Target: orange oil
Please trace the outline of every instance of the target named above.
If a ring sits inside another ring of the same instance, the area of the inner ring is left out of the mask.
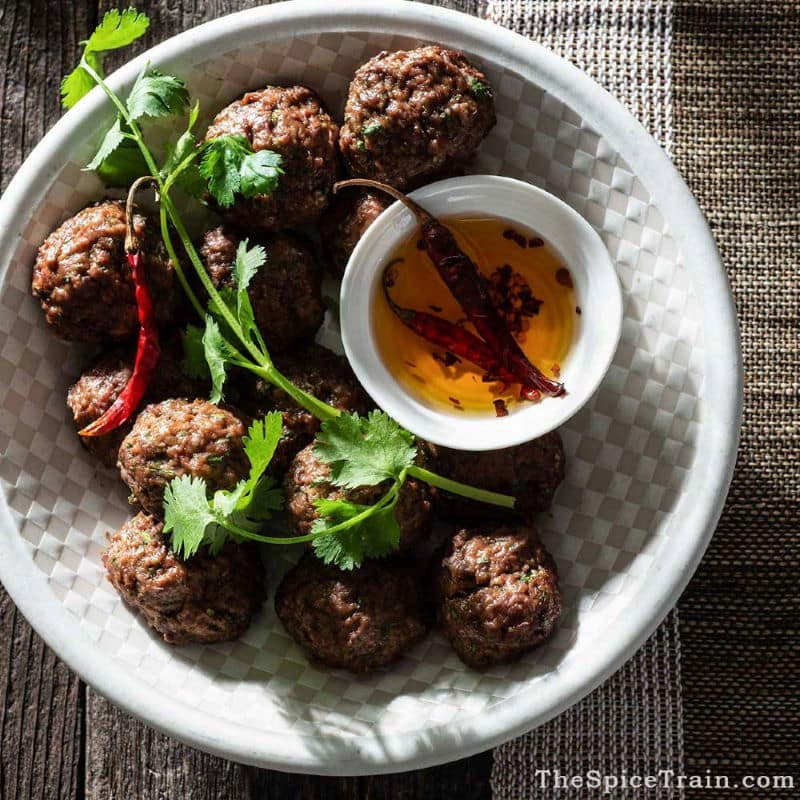
[[[461,248],[488,278],[500,266],[508,264],[528,283],[534,296],[542,301],[537,314],[523,318],[529,327],[515,335],[527,357],[548,376],[558,378],[571,346],[580,312],[568,270],[556,252],[533,231],[497,217],[442,218],[453,232]],[[394,315],[380,288],[375,295],[372,320],[379,351],[390,373],[420,400],[430,407],[445,406],[462,412],[495,414],[494,400],[503,399],[509,409],[519,401],[516,392],[520,387],[482,381],[483,371],[464,360],[451,365],[443,349],[425,340],[409,329]],[[386,257],[386,263],[398,259],[392,297],[401,306],[434,313],[453,322],[463,321],[466,315],[448,290],[425,251],[419,247],[420,234],[418,228]],[[475,332],[471,324],[465,324],[468,330]]]

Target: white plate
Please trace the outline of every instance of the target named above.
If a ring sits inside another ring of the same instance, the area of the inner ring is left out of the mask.
[[[707,545],[722,507],[734,463],[741,408],[741,373],[735,311],[721,263],[700,211],[674,168],[641,126],[586,76],[534,43],[486,22],[438,8],[400,2],[313,0],[258,8],[218,20],[175,37],[124,67],[111,80],[116,89],[128,87],[146,60],[184,77],[210,113],[249,89],[271,82],[296,81],[315,87],[338,113],[353,69],[379,49],[406,47],[425,39],[461,49],[485,67],[496,89],[499,122],[481,151],[475,171],[523,178],[554,193],[582,214],[602,236],[616,265],[625,296],[623,335],[613,364],[596,397],[564,430],[569,472],[551,514],[542,516],[541,531],[561,570],[566,610],[559,634],[520,662],[477,673],[464,668],[438,635],[431,636],[391,670],[365,679],[312,668],[276,621],[270,602],[242,641],[228,645],[175,649],[162,644],[124,606],[103,577],[99,556],[106,531],[119,525],[128,513],[125,490],[84,455],[67,419],[63,392],[78,370],[77,354],[50,334],[30,293],[30,270],[37,245],[57,223],[103,193],[95,177],[81,171],[112,113],[98,90],[65,115],[25,162],[0,203],[0,437],[2,492],[0,500],[0,578],[33,627],[82,678],[133,715],[195,746],[233,759],[273,768],[333,774],[364,774],[427,766],[480,751],[544,722],[589,692],[631,655],[676,601]]]

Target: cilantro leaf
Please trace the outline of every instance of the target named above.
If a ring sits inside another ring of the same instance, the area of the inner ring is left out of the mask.
[[[249,198],[259,195],[270,195],[277,189],[280,176],[284,174],[282,167],[282,155],[269,150],[262,150],[243,157],[240,167],[240,193],[245,197]]]
[[[105,158],[96,170],[97,175],[108,186],[128,187],[134,180],[140,176],[148,174],[148,168],[136,143],[124,138],[121,143]]]
[[[95,82],[88,72],[80,65],[62,79],[60,88],[62,104],[67,109],[71,108],[95,86]],[[96,58],[90,59],[95,64],[90,64],[94,69],[97,62]],[[89,60],[91,54],[88,54],[84,57]]]
[[[164,497],[164,532],[172,534],[172,549],[180,557],[187,558],[195,553],[203,543],[208,527],[216,523],[216,518],[207,500],[207,486],[204,479],[187,475],[183,475],[172,480],[166,487]]]
[[[86,51],[101,52],[118,49],[129,45],[145,34],[149,26],[149,20],[147,16],[133,8],[122,10],[114,9],[107,12],[86,43]]]
[[[364,559],[383,557],[397,549],[400,539],[400,529],[394,513],[395,500],[387,506],[365,506],[341,500],[318,499],[314,504],[321,515],[312,525],[312,532],[320,535],[312,541],[316,555],[327,564],[334,564],[343,570],[350,570],[361,565]],[[335,526],[351,521],[360,514],[370,511],[374,510],[357,523],[343,529],[329,532]]]
[[[252,279],[266,261],[267,257],[264,247],[260,245],[256,245],[251,248],[249,246],[249,242],[246,238],[238,244],[234,268],[234,277],[238,292],[246,291]]]
[[[257,482],[261,478],[271,461],[282,434],[283,426],[283,417],[280,412],[274,411],[269,413],[263,418],[252,423],[244,440],[244,449],[251,465],[250,475],[248,479],[248,491],[252,493]]]
[[[417,453],[413,435],[401,427],[384,412],[374,411],[366,417],[345,413],[322,423],[321,431],[317,436],[315,450],[317,456],[331,467],[331,482],[340,487],[349,488],[378,484],[388,479],[399,479],[404,471],[414,463]]]
[[[146,15],[130,8],[122,11],[116,10],[108,11],[85,43],[82,62],[62,80],[60,91],[64,108],[71,108],[95,86],[94,80],[84,67],[83,62],[103,77],[102,53],[127,46],[145,34],[149,26],[149,20]]]
[[[146,116],[153,118],[164,117],[183,112],[189,102],[188,92],[183,81],[171,75],[166,75],[155,69],[150,69],[141,73],[137,79],[129,95],[126,103],[129,114],[133,120]]]
[[[195,379],[210,379],[210,372],[205,356],[205,351],[203,341],[203,330],[198,326],[190,324],[181,332],[184,356],[181,365],[182,371],[187,377]]]
[[[84,171],[94,171],[98,169],[125,140],[122,128],[121,120],[117,118],[113,126],[107,132],[97,152],[92,160],[84,169]]]
[[[211,315],[206,315],[206,327],[202,339],[205,357],[211,377],[212,389],[209,399],[211,403],[218,403],[222,399],[224,386],[227,376],[226,365],[234,356],[229,344],[222,334],[219,325]]]
[[[254,310],[248,292],[248,287],[252,279],[266,260],[266,252],[263,247],[259,245],[249,248],[247,239],[238,244],[233,271],[236,288],[235,293],[235,303],[232,308],[245,335],[255,342],[263,350],[267,349],[260,331],[256,323]]]
[[[252,150],[248,141],[244,136],[236,135],[223,135],[207,143],[199,167],[200,175],[208,181],[208,191],[217,203],[223,208],[228,208],[233,204],[236,194],[240,188],[240,165],[245,155]]]
[[[200,173],[208,182],[208,190],[213,199],[223,208],[231,207],[238,192],[247,197],[252,197],[258,194],[271,194],[277,188],[279,177],[283,172],[281,168],[282,158],[279,154],[265,150],[254,153],[249,141],[245,136],[225,134],[206,143],[199,169]]]

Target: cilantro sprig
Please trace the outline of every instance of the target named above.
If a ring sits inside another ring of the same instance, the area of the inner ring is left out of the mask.
[[[346,490],[385,484],[386,490],[380,501],[371,506],[358,505],[346,499],[317,499],[314,504],[319,516],[313,523],[312,533],[318,534],[313,543],[315,551],[323,561],[348,569],[358,566],[364,558],[385,556],[398,548],[401,531],[394,513],[402,488],[408,477],[414,477],[436,486],[509,508],[513,506],[513,498],[457,483],[418,466],[419,453],[415,437],[382,411],[373,411],[367,417],[346,413],[322,423],[321,430],[316,438],[315,455],[330,467],[332,484]]]
[[[307,537],[271,537],[261,533],[265,523],[280,506],[280,492],[266,473],[282,430],[282,417],[277,411],[252,424],[243,445],[250,463],[250,473],[232,489],[211,492],[203,479],[186,475],[171,481],[165,492],[165,530],[171,534],[173,550],[187,558],[203,547],[216,554],[229,537],[278,544],[312,541],[320,558],[348,570],[359,565],[364,558],[384,556],[398,547],[400,532],[394,512],[403,483],[411,476],[457,494],[510,508],[515,499],[449,480],[417,465],[418,452],[414,437],[380,411],[365,417],[342,413],[293,384],[277,370],[254,317],[247,287],[267,259],[263,248],[240,242],[233,267],[233,285],[219,290],[214,286],[171,195],[176,186],[198,199],[209,197],[220,207],[227,208],[238,199],[267,195],[279,190],[283,167],[280,155],[269,151],[255,151],[244,136],[227,135],[199,144],[195,131],[200,107],[191,101],[184,81],[146,65],[125,99],[116,94],[105,81],[103,62],[105,53],[127,46],[147,33],[148,18],[134,9],[107,12],[85,44],[80,63],[61,83],[63,106],[71,108],[96,85],[100,87],[118,113],[88,167],[111,185],[124,185],[147,174],[156,187],[161,235],[179,282],[203,324],[189,326],[184,335],[184,369],[194,377],[211,377],[211,401],[223,400],[229,367],[235,366],[248,371],[285,391],[298,404],[323,422],[316,446],[319,457],[331,467],[331,483],[343,489],[379,485],[386,487],[381,499],[371,507],[342,499],[320,499],[315,504],[319,516]],[[165,158],[160,166],[148,145],[141,126],[149,120],[187,114],[186,126],[174,143],[167,143]],[[204,302],[187,279],[183,266],[188,260],[206,297]],[[185,257],[179,257],[172,237],[178,236]],[[489,87],[471,86],[476,95]],[[363,131],[367,136],[378,132],[377,128]]]
[[[254,152],[248,139],[244,136],[227,134],[213,139],[205,145],[199,169],[200,173],[208,182],[208,191],[221,207],[227,208],[233,205],[237,194],[250,198],[260,195],[270,195],[277,189],[280,176],[283,174],[281,154],[266,150]]]
[[[209,497],[208,486],[203,478],[186,475],[175,478],[166,486],[164,502],[164,531],[172,534],[172,548],[180,557],[189,558],[204,545],[212,555],[217,554],[229,537],[239,540],[248,539],[270,543],[286,543],[286,539],[264,536],[258,532],[273,513],[281,508],[282,495],[275,481],[265,474],[281,435],[282,427],[282,415],[278,412],[273,412],[252,423],[243,442],[244,451],[250,463],[249,475],[230,490],[219,490]]]

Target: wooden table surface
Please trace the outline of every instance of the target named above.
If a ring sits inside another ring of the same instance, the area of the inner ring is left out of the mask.
[[[110,800],[243,800],[254,798],[405,798],[456,797],[467,800],[489,797],[490,752],[439,768],[382,777],[341,779],[286,774],[247,767],[206,755],[160,734],[125,715],[84,684],[39,640],[0,586],[0,800],[39,798]],[[60,79],[77,61],[80,45],[106,10],[128,4],[103,0],[0,0],[0,186],[4,189],[21,162],[61,115],[58,94]],[[150,32],[138,49],[149,47],[189,27],[239,9],[259,4],[256,0],[139,0],[134,4],[152,18]]]

